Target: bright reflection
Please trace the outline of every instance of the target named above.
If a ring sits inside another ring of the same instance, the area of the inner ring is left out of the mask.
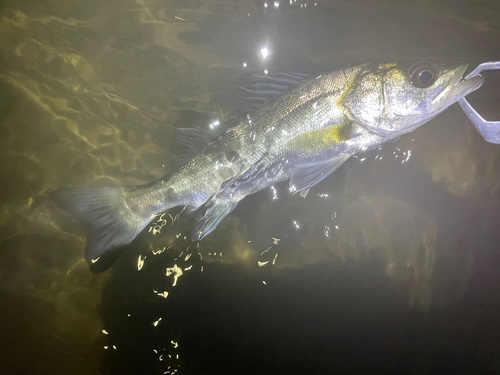
[[[214,122],[210,124],[210,129],[214,129],[216,127],[220,125],[220,122],[217,120],[214,121]]]
[[[163,319],[160,317],[157,321],[153,322],[153,326],[155,327],[158,326],[159,322]]]
[[[329,228],[326,224],[325,227],[325,228],[324,232],[326,237],[329,237],[330,226]]]
[[[152,249],[152,254],[155,255],[156,255],[160,254],[169,249],[174,245],[172,243],[171,245],[167,247],[163,247],[163,249],[153,250]]]
[[[159,296],[164,297],[162,298],[167,298],[169,293],[167,291],[161,292],[157,291],[153,289],[153,292]]]
[[[146,255],[143,259],[142,256],[143,255],[139,255],[138,260],[137,267],[139,271],[143,268],[145,259],[146,259]]]
[[[277,192],[274,186],[271,186],[271,190],[273,194],[273,198],[271,199],[275,200],[278,199]]]
[[[261,53],[264,58],[266,58],[269,54],[269,52],[267,48],[265,47],[261,49]]]
[[[164,219],[165,213],[164,213],[160,215],[159,219],[155,222],[154,222],[152,226],[150,226],[148,232],[152,232],[154,236],[160,233],[161,233],[161,228],[167,224],[167,221]]]
[[[102,332],[104,334],[108,335],[108,332],[107,331],[103,329]]]
[[[402,161],[402,163],[403,163],[407,162],[410,158],[411,154],[411,152],[409,149],[407,152],[407,156],[405,160]]]
[[[279,7],[279,2],[275,1],[274,3],[274,7],[277,8]]]
[[[280,240],[280,239],[272,237],[271,238],[272,240],[274,245],[278,245],[278,244]]]
[[[293,223],[298,230],[300,228],[299,224],[295,221],[293,221]]]
[[[247,64],[245,61],[243,64],[244,69],[246,66],[247,68]]]
[[[171,214],[169,214],[169,218],[170,217],[172,221],[171,225],[173,225],[173,223],[179,219],[180,215],[181,214],[176,214],[176,216],[174,217],[171,216]]]
[[[175,264],[174,265],[172,268],[167,268],[166,271],[166,276],[174,275],[174,281],[172,286],[176,286],[177,281],[178,279],[183,273],[182,269]]]

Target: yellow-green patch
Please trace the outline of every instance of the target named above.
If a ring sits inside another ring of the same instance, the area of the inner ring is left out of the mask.
[[[400,81],[404,80],[406,77],[403,71],[402,71],[398,69],[393,69],[388,72],[388,76],[387,76],[389,80]]]
[[[320,150],[327,149],[348,140],[350,134],[351,126],[349,125],[340,124],[320,129],[313,130],[299,136],[288,142],[287,146],[298,151],[305,152],[311,151],[312,152],[319,152]]]
[[[394,63],[389,63],[381,64],[379,65],[379,69],[387,69],[395,67],[398,65],[396,62],[392,62]]]

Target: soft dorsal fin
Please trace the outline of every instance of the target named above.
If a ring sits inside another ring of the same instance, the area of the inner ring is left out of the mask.
[[[214,116],[208,114],[190,110],[181,111],[180,118],[176,124],[174,140],[172,147],[172,158],[174,161],[175,167],[179,167],[187,163],[199,152],[202,147],[222,134],[227,128],[223,123]]]
[[[271,99],[281,94],[310,76],[310,74],[296,73],[272,73],[268,74],[246,73],[236,81],[239,86],[239,89],[241,93],[241,115],[245,115],[252,112]]]
[[[305,165],[297,166],[293,169],[290,181],[290,189],[294,192],[299,192],[302,197],[306,196],[310,188],[324,179],[342,165],[350,156],[341,156],[323,162]]]

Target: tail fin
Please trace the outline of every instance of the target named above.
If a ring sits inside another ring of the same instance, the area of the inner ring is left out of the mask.
[[[88,230],[85,252],[85,258],[93,272],[101,272],[110,266],[109,262],[116,260],[123,247],[131,243],[153,218],[149,217],[145,218],[134,214],[125,203],[125,189],[121,187],[102,187],[98,188],[74,188],[58,190],[50,193],[50,197],[58,204],[87,226]],[[106,257],[103,270],[103,263],[98,261],[102,256]]]

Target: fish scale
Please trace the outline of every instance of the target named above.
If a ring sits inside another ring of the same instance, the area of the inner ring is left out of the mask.
[[[260,95],[267,97],[279,87],[290,88],[241,119],[239,123],[199,149],[192,159],[180,168],[149,184],[133,188],[81,188],[63,189],[50,194],[53,199],[87,225],[88,231],[85,256],[93,271],[101,271],[99,260],[132,241],[156,215],[176,206],[187,206],[189,211],[195,212],[192,240],[200,240],[216,228],[244,197],[284,180],[290,180],[290,191],[306,196],[310,188],[326,178],[351,156],[394,139],[414,130],[481,85],[483,81],[480,76],[462,80],[467,64],[448,62],[390,62],[381,64],[369,63],[302,80],[293,85],[294,75],[265,77],[267,81],[247,91],[254,100]]]

